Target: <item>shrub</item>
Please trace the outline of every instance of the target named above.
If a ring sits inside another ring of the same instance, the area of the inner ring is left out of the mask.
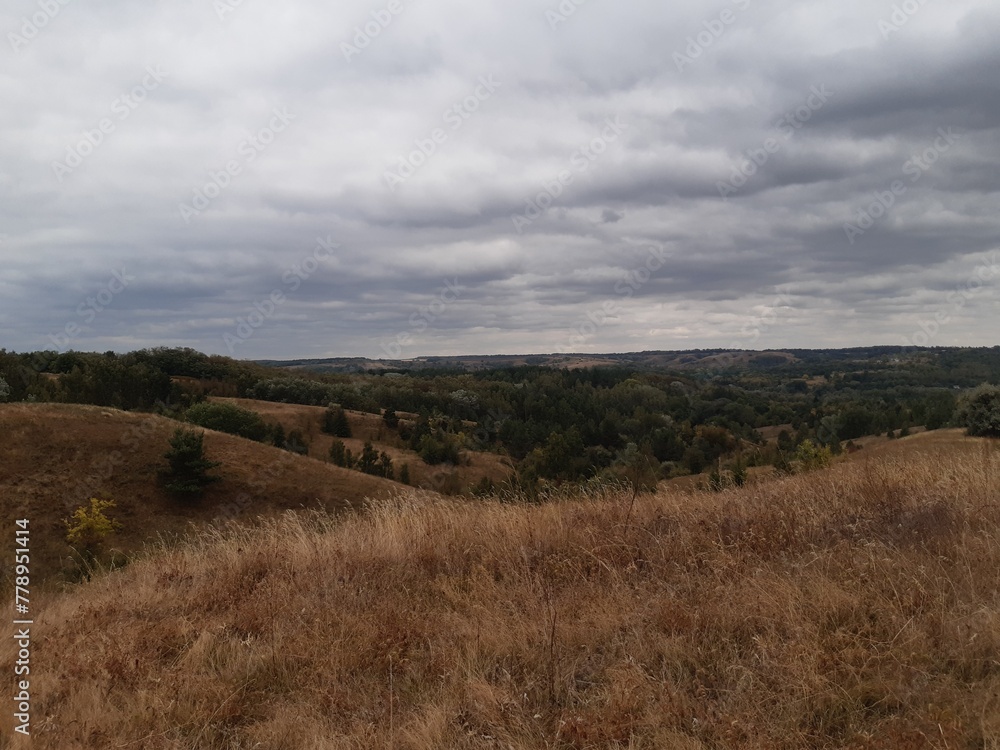
[[[227,403],[203,402],[190,407],[185,415],[187,421],[202,427],[228,433],[259,442],[263,442],[272,432],[271,428],[267,425],[258,413]]]
[[[77,508],[69,519],[64,522],[67,528],[67,542],[77,550],[83,560],[85,570],[90,568],[97,559],[107,536],[122,528],[121,524],[107,516],[105,512],[115,507],[115,501],[91,498],[88,504]]]
[[[1000,386],[983,384],[964,396],[960,403],[957,417],[960,425],[966,427],[968,435],[972,436],[1000,438]]]
[[[383,416],[383,420],[386,426],[391,429],[395,429],[399,423],[399,419],[395,411],[391,406],[385,409]]]
[[[832,454],[830,448],[826,446],[820,446],[807,439],[800,444],[796,452],[793,460],[793,464],[799,472],[803,472],[823,468],[829,465],[832,459]]]
[[[207,472],[222,464],[206,460],[204,453],[204,434],[179,427],[170,441],[170,448],[165,455],[169,467],[161,472],[161,477],[167,490],[178,494],[196,497],[201,495],[205,488],[213,483],[221,481],[221,477],[211,475]]]
[[[409,465],[404,463],[400,468],[398,479],[399,482],[403,484],[409,485],[411,481],[409,469]]]

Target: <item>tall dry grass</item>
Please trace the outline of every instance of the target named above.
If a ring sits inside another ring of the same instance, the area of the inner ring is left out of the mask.
[[[640,496],[630,513],[627,493],[534,505],[444,502],[413,494],[346,518],[291,514],[257,528],[211,533],[43,604],[35,653],[35,745],[40,748],[410,749],[453,748],[1000,748],[1000,452],[985,442],[956,441],[717,494]],[[8,675],[13,650],[2,645],[0,667]]]

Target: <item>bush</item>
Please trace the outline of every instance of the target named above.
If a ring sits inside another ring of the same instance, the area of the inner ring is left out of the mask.
[[[272,434],[272,430],[264,421],[258,413],[227,403],[203,402],[190,407],[185,414],[187,421],[207,429],[211,429],[235,435],[255,441],[262,442]]]
[[[395,429],[399,423],[399,419],[395,411],[391,406],[385,409],[383,416],[383,420],[386,426],[391,429]]]
[[[207,472],[222,464],[205,459],[203,442],[204,434],[179,427],[170,441],[170,448],[165,455],[169,467],[160,474],[167,490],[178,494],[196,497],[201,495],[205,488],[213,483],[221,481],[221,477],[211,475]]]
[[[64,522],[67,528],[67,542],[75,549],[82,559],[84,572],[89,578],[89,571],[97,560],[107,536],[122,528],[120,523],[108,517],[105,512],[115,507],[115,501],[91,498],[88,505],[77,508],[69,519]]]
[[[832,453],[829,447],[825,446],[820,446],[807,439],[800,444],[794,456],[793,463],[797,471],[803,472],[823,468],[829,465],[832,459]]]
[[[959,424],[966,427],[968,436],[1000,438],[1000,386],[984,384],[978,387],[963,397],[960,403],[957,417]]]

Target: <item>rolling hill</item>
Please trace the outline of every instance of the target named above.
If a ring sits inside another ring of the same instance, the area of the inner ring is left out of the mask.
[[[34,656],[35,748],[397,748],[404,750],[507,748],[759,749],[838,748],[996,748],[1000,742],[1000,455],[997,443],[945,431],[880,444],[819,471],[716,493],[661,491],[635,499],[609,491],[534,505],[437,499],[409,490],[360,514],[288,514],[257,528],[209,532],[63,594],[47,594],[39,603]],[[10,676],[16,646],[0,642],[0,672]],[[0,727],[9,738],[11,716],[2,713]],[[290,480],[273,494],[297,493]]]
[[[288,509],[323,508],[331,511],[360,507],[366,498],[383,498],[398,492],[400,485],[227,434],[206,430],[206,457],[222,464],[215,472],[222,477],[197,504],[177,500],[158,485],[157,477],[170,436],[182,424],[164,417],[91,406],[55,404],[0,404],[0,434],[4,435],[0,453],[0,528],[13,539],[12,522],[18,518],[30,518],[34,533],[36,579],[58,577],[67,553],[65,519],[92,496],[115,500],[117,507],[113,515],[124,527],[113,541],[115,547],[130,554],[162,535],[170,537],[187,531],[191,523],[209,523],[215,520],[247,519]]]

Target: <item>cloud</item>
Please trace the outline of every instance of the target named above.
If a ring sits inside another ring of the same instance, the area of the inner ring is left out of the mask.
[[[488,352],[611,351],[719,346],[790,347],[904,343],[1000,249],[1000,216],[996,212],[1000,166],[1000,10],[986,0],[922,3],[743,0],[572,4],[513,2],[290,2],[167,3],[69,2],[39,25],[39,5],[21,0],[0,13],[4,61],[0,82],[0,341],[10,350],[49,348],[68,323],[80,324],[69,346],[98,350],[177,344],[228,354],[224,336],[277,288],[288,297],[234,352],[242,357],[385,356],[385,343],[411,333],[402,356]],[[995,344],[999,274],[951,313],[933,343]],[[136,279],[92,317],[78,311],[122,267]],[[459,283],[463,293],[418,331],[412,325],[448,283]],[[297,275],[324,237],[340,246],[307,274]],[[404,162],[413,173],[392,189],[385,177]],[[897,180],[905,187],[888,208],[878,202]],[[663,263],[639,284],[652,247]],[[947,149],[936,148],[942,130],[958,135]],[[581,335],[588,314],[602,321]],[[483,79],[499,84],[484,97]],[[279,131],[276,110],[290,115]]]

